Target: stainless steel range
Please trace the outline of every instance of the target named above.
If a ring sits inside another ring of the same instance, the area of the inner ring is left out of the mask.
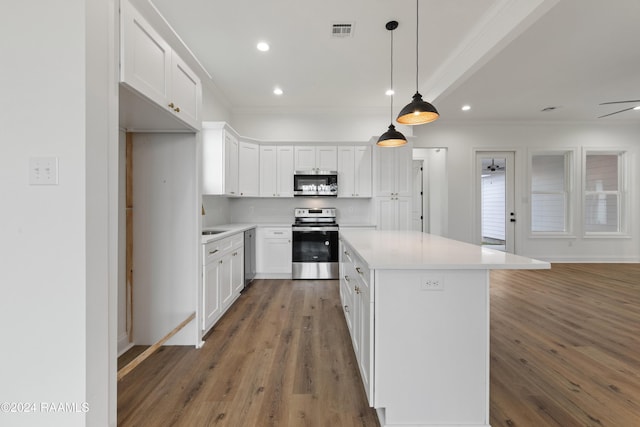
[[[294,212],[295,222],[292,227],[292,279],[337,279],[339,275],[339,259],[338,238],[339,228],[336,222],[336,208],[313,209],[307,208],[296,208]]]

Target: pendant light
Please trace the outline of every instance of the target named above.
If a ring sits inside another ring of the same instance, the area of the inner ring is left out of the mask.
[[[423,100],[421,95],[418,91],[418,69],[418,49],[419,33],[418,29],[419,17],[418,0],[416,0],[416,91],[412,101],[401,110],[397,118],[397,122],[408,125],[416,125],[428,123],[436,120],[439,116],[439,114],[435,107],[430,103]]]
[[[393,32],[398,26],[398,21],[389,21],[386,25],[386,29],[390,31],[391,36],[390,73],[390,78],[391,82],[390,89],[390,119],[391,123],[389,126],[387,131],[380,136],[377,142],[377,145],[387,147],[395,147],[403,145],[407,143],[406,139],[403,134],[396,130],[392,122],[393,120]]]

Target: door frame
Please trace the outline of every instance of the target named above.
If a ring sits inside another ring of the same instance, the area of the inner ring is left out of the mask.
[[[416,223],[416,219],[414,215],[419,207],[420,213],[420,232],[428,232],[427,226],[428,222],[428,218],[424,218],[428,215],[428,205],[425,210],[425,205],[428,201],[428,197],[425,197],[424,174],[424,165],[425,161],[422,159],[412,159],[412,179],[413,183],[412,196],[412,225]],[[418,167],[420,168],[419,175],[420,176],[419,183],[419,187],[416,188],[415,171]],[[412,227],[412,229],[418,231],[418,230]],[[419,203],[415,202],[419,200]]]
[[[510,219],[517,220],[516,187],[517,186],[516,179],[517,150],[505,148],[495,149],[477,148],[473,150],[474,174],[473,182],[474,188],[474,204],[473,208],[474,212],[474,230],[473,239],[475,244],[482,245],[482,211],[481,204],[482,200],[481,185],[482,158],[506,158],[505,195],[505,251],[511,253],[516,253],[518,239],[516,222]]]

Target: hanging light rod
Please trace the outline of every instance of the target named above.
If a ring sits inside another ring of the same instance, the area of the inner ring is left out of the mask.
[[[397,118],[398,123],[410,125],[416,125],[428,123],[436,120],[439,118],[439,114],[435,107],[430,103],[423,100],[421,95],[418,90],[419,86],[418,82],[419,70],[418,50],[419,34],[419,17],[418,0],[416,0],[416,92],[413,97],[413,100],[401,110]]]
[[[390,53],[390,119],[391,123],[389,126],[387,131],[380,136],[376,144],[379,146],[388,147],[395,147],[405,145],[407,141],[403,134],[395,129],[395,127],[392,122],[393,120],[393,32],[398,26],[398,21],[390,21],[384,26],[390,33],[391,44]]]

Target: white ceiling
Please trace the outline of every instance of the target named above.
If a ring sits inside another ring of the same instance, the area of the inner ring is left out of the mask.
[[[420,0],[419,91],[437,106],[443,121],[510,120],[597,120],[602,122],[639,120],[640,111],[629,111],[602,119],[596,117],[635,105],[598,106],[601,102],[640,99],[640,51],[637,47],[636,33],[640,19],[640,0]],[[415,90],[415,0],[327,0],[314,2],[306,0],[243,0],[225,1],[203,0],[133,0],[142,10],[156,8],[191,51],[233,110],[308,110],[334,108],[376,110],[389,109],[389,98],[384,93],[389,85],[390,35],[384,25],[390,20],[400,21],[394,33],[394,114],[409,101]],[[330,36],[332,23],[354,23],[353,37],[337,39]],[[255,46],[262,39],[271,44],[270,52],[259,52]],[[271,92],[276,85],[284,89],[284,95],[277,97]],[[471,111],[461,112],[462,104],[471,104]],[[539,112],[549,106],[558,107],[551,112]]]

